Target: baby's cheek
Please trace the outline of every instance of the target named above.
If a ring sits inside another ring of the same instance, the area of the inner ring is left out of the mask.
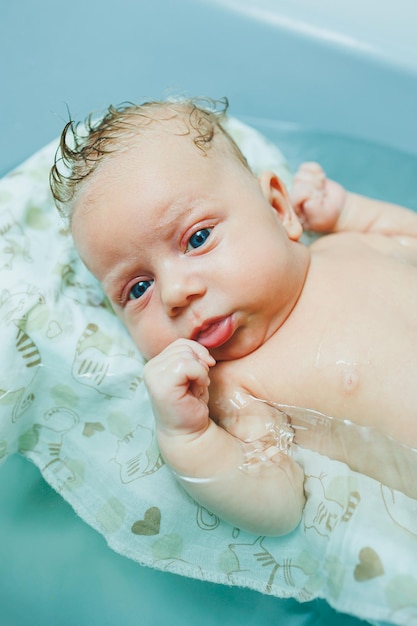
[[[128,324],[126,324],[127,329],[129,332],[137,348],[141,354],[147,361],[157,355],[152,353],[147,342],[144,342],[141,333],[138,333],[136,328]]]
[[[164,341],[164,334],[157,324],[149,328],[146,323],[138,322],[133,322],[127,321],[125,324],[136,346],[141,354],[146,360],[150,360],[162,352],[173,340],[168,340]]]

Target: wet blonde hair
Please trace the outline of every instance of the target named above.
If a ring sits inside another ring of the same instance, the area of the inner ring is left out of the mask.
[[[130,140],[145,132],[152,123],[181,118],[185,123],[184,135],[190,135],[196,147],[205,155],[212,145],[212,141],[216,134],[223,136],[233,155],[250,171],[249,165],[236,143],[223,126],[228,108],[228,100],[224,98],[219,100],[208,99],[177,98],[173,100],[146,102],[142,104],[125,103],[118,106],[110,105],[103,115],[96,117],[92,114],[82,123],[71,120],[64,127],[53,166],[50,173],[50,187],[57,207],[61,215],[71,220],[72,208],[78,192],[84,182],[107,156],[127,146]]]

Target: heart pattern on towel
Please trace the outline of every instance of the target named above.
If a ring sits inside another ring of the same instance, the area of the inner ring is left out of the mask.
[[[51,321],[50,321],[47,329],[46,334],[49,339],[53,339],[60,335],[62,333],[62,329],[60,325],[57,321],[53,320]]]
[[[151,507],[147,509],[142,520],[138,520],[133,524],[131,529],[133,533],[137,535],[141,535],[150,536],[159,534],[160,530],[161,514],[159,507]]]
[[[360,550],[359,555],[359,562],[356,566],[354,572],[354,577],[357,582],[363,582],[375,578],[384,574],[384,569],[379,556],[371,547],[365,547]]]

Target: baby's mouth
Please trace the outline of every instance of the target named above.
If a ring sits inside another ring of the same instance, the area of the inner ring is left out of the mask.
[[[230,315],[226,317],[209,320],[203,324],[204,325],[195,331],[192,338],[199,343],[209,349],[217,348],[227,342],[231,338],[235,331],[235,325],[232,316]]]

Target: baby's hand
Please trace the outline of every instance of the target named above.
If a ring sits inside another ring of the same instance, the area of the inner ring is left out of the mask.
[[[327,178],[323,170],[319,164],[312,162],[302,164],[294,177],[290,197],[294,208],[302,224],[304,229],[319,232],[332,232],[344,207],[347,197],[347,193],[341,185]]]
[[[203,432],[207,427],[209,419],[208,402],[209,368],[214,365],[215,361],[206,348],[195,341],[184,339],[178,339],[171,344],[157,356],[149,361],[144,368],[144,376],[146,385],[150,394],[156,421],[157,430],[167,435],[197,434]]]

